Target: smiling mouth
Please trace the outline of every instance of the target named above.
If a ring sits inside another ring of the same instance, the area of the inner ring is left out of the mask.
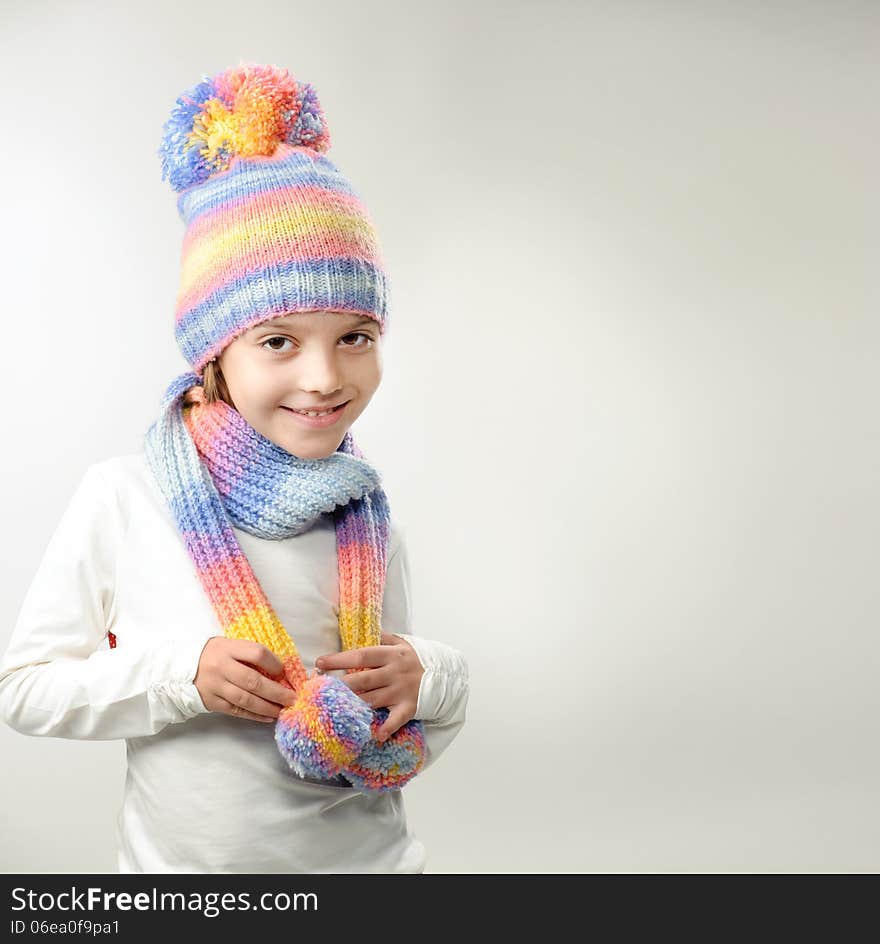
[[[325,416],[340,412],[350,401],[346,401],[333,408],[317,411],[307,411],[294,409],[284,406],[283,408],[296,414],[308,417],[316,418]]]

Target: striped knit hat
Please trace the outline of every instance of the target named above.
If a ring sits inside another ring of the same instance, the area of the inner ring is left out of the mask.
[[[175,334],[183,355],[197,373],[236,337],[257,324],[288,312],[333,310],[372,316],[385,331],[389,291],[378,240],[366,209],[349,182],[325,155],[331,143],[323,111],[312,85],[295,80],[286,69],[268,65],[242,64],[203,80],[180,96],[165,126],[161,148],[162,175],[178,193],[177,209],[186,226],[182,252]]]

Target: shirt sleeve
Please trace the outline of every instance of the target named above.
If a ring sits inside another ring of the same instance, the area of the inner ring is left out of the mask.
[[[382,621],[383,631],[400,635],[414,648],[424,670],[421,681],[415,717],[424,722],[426,749],[425,769],[433,763],[452,742],[464,725],[469,692],[469,672],[464,653],[444,643],[419,637],[411,633],[412,619],[411,581],[407,548],[403,534],[399,532],[399,541],[396,548],[390,555],[387,568]]]
[[[181,644],[179,640],[162,638],[155,645],[98,649],[106,635],[114,596],[116,561],[122,530],[115,491],[99,468],[93,465],[86,470],[49,542],[28,590],[0,666],[0,719],[24,735],[93,740],[107,740],[151,735],[206,710],[193,682],[205,640]]]

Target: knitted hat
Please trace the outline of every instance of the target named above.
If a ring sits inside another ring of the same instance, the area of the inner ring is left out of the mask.
[[[241,64],[203,80],[180,96],[165,126],[161,148],[162,175],[179,194],[177,206],[186,228],[182,251],[175,334],[184,357],[198,373],[236,337],[257,324],[289,312],[330,310],[371,316],[385,332],[389,291],[378,239],[366,209],[350,183],[325,155],[331,144],[325,117],[312,85],[294,79],[286,69],[270,65]]]

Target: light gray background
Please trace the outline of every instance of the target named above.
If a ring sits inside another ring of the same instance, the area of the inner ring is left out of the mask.
[[[280,64],[317,87],[334,141],[329,155],[358,188],[378,226],[394,293],[384,383],[353,431],[379,469],[407,536],[413,572],[415,633],[460,647],[470,659],[472,691],[466,728],[434,770],[405,789],[411,825],[429,848],[428,872],[873,871],[880,865],[877,761],[878,587],[877,286],[878,223],[878,4],[854,2],[263,2],[3,3],[3,185],[5,509],[1,613],[7,637],[50,534],[88,464],[139,448],[168,380],[186,368],[172,335],[182,226],[156,156],[162,124],[184,88],[243,59]],[[2,868],[8,871],[114,871],[113,826],[123,784],[124,743],[29,738],[2,729]]]

